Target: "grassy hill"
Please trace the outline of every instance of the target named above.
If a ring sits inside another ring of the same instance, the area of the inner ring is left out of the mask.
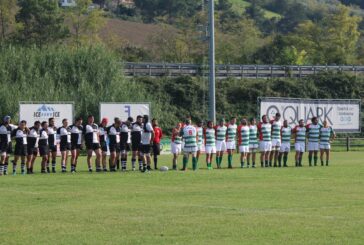
[[[233,5],[233,9],[240,13],[243,13],[247,7],[248,7],[252,4],[251,3],[243,0],[229,0]],[[264,10],[265,14],[265,17],[268,19],[277,18],[281,18],[282,16],[277,13],[268,10]]]

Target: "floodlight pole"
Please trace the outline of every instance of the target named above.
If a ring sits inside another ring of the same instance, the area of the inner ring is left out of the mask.
[[[214,16],[214,0],[209,0],[209,119],[215,123],[216,121],[216,102],[215,83],[215,32],[214,27],[215,29]]]

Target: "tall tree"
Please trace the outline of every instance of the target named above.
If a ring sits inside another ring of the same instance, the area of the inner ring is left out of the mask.
[[[71,24],[71,32],[72,38],[77,48],[83,43],[88,42],[91,44],[99,40],[98,33],[101,28],[105,25],[105,21],[102,10],[98,9],[88,9],[93,0],[76,0],[76,6],[69,9],[67,15],[69,20]]]
[[[7,35],[9,32],[9,26],[13,24],[15,21],[16,4],[16,0],[0,0],[0,27],[1,31],[0,40],[1,42],[5,40]]]

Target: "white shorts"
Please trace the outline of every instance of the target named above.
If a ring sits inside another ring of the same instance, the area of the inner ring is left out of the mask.
[[[259,146],[261,152],[267,152],[272,150],[272,142],[270,141],[260,141],[260,146],[259,144],[260,148]]]
[[[259,144],[249,144],[249,147],[250,151],[255,150],[259,148]]]
[[[305,142],[296,142],[295,145],[295,151],[298,152],[305,152]]]
[[[239,152],[242,153],[249,153],[249,146],[239,146]]]
[[[279,150],[281,146],[281,140],[279,139],[272,139],[272,149],[277,150]]]
[[[186,147],[186,145],[183,149],[183,152],[186,153],[196,153],[197,151],[197,146],[190,147]]]
[[[199,145],[198,143],[197,150],[200,151],[203,149],[202,144]]]
[[[223,151],[222,152],[226,151],[226,141],[216,141],[216,148],[217,152]]]
[[[290,143],[282,143],[280,148],[280,152],[290,152]]]
[[[205,153],[208,154],[215,154],[216,152],[216,146],[206,146],[205,149]]]
[[[172,142],[171,145],[171,150],[172,154],[180,154],[181,152],[182,147],[181,144],[176,144]]]
[[[329,144],[320,144],[320,149],[323,150],[330,150],[331,149],[331,145]]]
[[[236,148],[236,141],[228,141],[226,144],[226,148],[229,150],[235,150]]]
[[[317,142],[308,142],[308,151],[319,151],[319,143]]]

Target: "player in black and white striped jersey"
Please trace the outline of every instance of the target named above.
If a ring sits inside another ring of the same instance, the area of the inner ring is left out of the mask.
[[[14,136],[16,141],[15,150],[14,155],[15,155],[13,163],[13,175],[16,175],[17,165],[18,160],[21,159],[21,173],[25,175],[25,168],[26,156],[28,155],[27,150],[27,135],[29,131],[29,130],[26,126],[27,122],[23,119],[19,124],[17,129],[16,129],[12,132],[12,136]]]
[[[116,167],[115,163],[116,159],[116,155],[120,152],[120,130],[121,120],[118,118],[114,118],[114,124],[110,126],[107,128],[107,132],[109,140],[109,147],[110,153],[109,164],[110,172],[116,172]]]
[[[127,154],[129,137],[130,133],[131,121],[129,120],[130,118],[129,119],[122,123],[120,127],[120,151],[121,155],[122,171],[126,171],[127,167]],[[133,164],[132,168],[133,172],[135,170],[135,166]]]
[[[11,124],[11,117],[9,116],[5,116],[3,120],[3,122],[0,126],[0,150],[1,154],[0,165],[0,175],[4,174],[5,175],[9,174],[8,173],[8,167],[9,157],[12,152],[13,154],[11,138],[12,131],[17,127]]]
[[[69,151],[71,150],[71,129],[68,125],[68,121],[67,119],[63,119],[62,122],[62,127],[58,128],[57,131],[58,136],[59,134],[60,141],[61,161],[61,165],[62,171],[63,173],[67,172],[67,163]]]
[[[27,141],[28,143],[27,148],[28,146],[27,154],[28,152],[27,159],[27,173],[29,174],[33,174],[33,170],[34,164],[38,154],[38,143],[40,134],[40,128],[41,124],[40,121],[35,121],[33,127],[29,128],[29,132],[27,136]]]
[[[99,126],[99,134],[101,150],[101,161],[104,173],[105,172],[107,172],[107,154],[108,150],[107,143],[107,128],[108,120],[107,118],[103,118]]]
[[[46,170],[47,166],[49,152],[48,135],[48,123],[45,121],[44,120],[41,124],[41,128],[39,132],[39,140],[38,144],[39,148],[39,154],[42,158],[41,167],[41,173],[50,173]]]
[[[57,128],[55,125],[55,119],[53,118],[49,118],[48,121],[48,139],[49,151],[47,163],[47,171],[49,174],[50,170],[49,166],[50,160],[52,163],[52,173],[56,173],[56,167],[57,147]]]
[[[75,173],[76,171],[77,164],[79,155],[80,155],[80,151],[82,148],[82,138],[83,128],[82,124],[83,120],[81,117],[76,118],[76,119],[74,124],[70,126],[71,130],[71,173]]]
[[[138,115],[137,118],[136,122],[132,123],[131,129],[131,133],[132,153],[132,169],[135,170],[135,166],[136,158],[138,155],[139,166],[139,170],[142,171],[143,169],[143,158],[141,155],[141,148],[140,150],[141,142],[141,137],[143,128],[143,124],[142,120],[143,120],[142,116]]]
[[[87,151],[87,162],[89,170],[89,172],[92,172],[92,166],[91,161],[93,152],[95,152],[96,156],[96,172],[101,172],[100,162],[101,156],[100,144],[99,137],[99,129],[98,125],[94,123],[94,117],[91,115],[89,115],[87,120],[87,124],[84,128],[84,132],[85,143]]]

